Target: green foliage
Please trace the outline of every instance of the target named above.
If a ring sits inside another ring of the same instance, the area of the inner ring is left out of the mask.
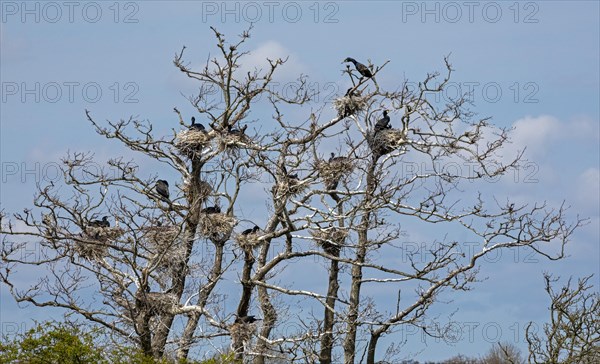
[[[199,364],[239,364],[240,362],[241,361],[236,361],[234,353],[227,353],[216,357],[199,362]],[[184,363],[188,364],[188,362]]]
[[[0,342],[0,363],[57,364],[161,364],[173,364],[177,362],[166,358],[158,359],[145,355],[140,349],[123,346],[106,347],[99,345],[96,339],[98,335],[97,330],[83,331],[79,328],[62,323],[46,322],[40,324],[24,333],[9,339],[4,336]],[[238,364],[234,357],[233,353],[227,353],[202,361],[187,360],[178,362],[176,364]]]
[[[0,362],[4,363],[57,364],[64,364],[109,363],[103,356],[103,351],[95,347],[93,340],[94,336],[92,332],[83,332],[78,328],[51,322],[45,322],[10,340],[3,339],[0,343]]]

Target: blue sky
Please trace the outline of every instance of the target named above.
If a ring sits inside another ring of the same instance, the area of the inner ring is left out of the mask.
[[[0,119],[2,175],[0,197],[3,210],[18,211],[29,205],[36,182],[52,179],[52,166],[68,151],[95,151],[99,161],[128,152],[98,137],[85,120],[84,109],[89,109],[98,120],[126,118],[132,115],[152,121],[159,131],[176,127],[173,106],[190,115],[192,109],[185,97],[196,89],[172,64],[173,56],[186,45],[186,59],[197,66],[217,51],[209,26],[214,26],[231,39],[254,20],[254,28],[248,45],[250,65],[262,65],[265,57],[290,56],[280,76],[281,87],[301,73],[309,75],[314,87],[324,93],[323,98],[294,114],[304,121],[311,107],[317,109],[331,92],[342,93],[347,83],[341,78],[342,60],[349,56],[378,64],[391,60],[378,82],[393,89],[405,79],[415,82],[422,80],[427,72],[443,69],[443,56],[451,54],[455,86],[473,90],[473,109],[481,116],[491,116],[495,126],[514,127],[513,150],[527,147],[526,157],[531,168],[483,188],[490,194],[519,201],[547,201],[553,207],[566,200],[572,214],[590,218],[590,223],[577,232],[568,251],[570,257],[560,262],[532,261],[524,250],[482,266],[482,276],[490,277],[469,293],[445,297],[452,303],[434,308],[442,316],[461,307],[453,319],[463,323],[479,322],[472,337],[453,345],[429,339],[423,344],[419,333],[405,332],[412,344],[408,352],[419,352],[418,360],[446,358],[458,352],[473,355],[488,349],[491,332],[500,326],[502,341],[521,340],[524,326],[530,319],[540,322],[546,318],[547,300],[543,292],[542,271],[554,272],[565,277],[596,274],[594,281],[598,290],[600,267],[599,136],[600,35],[598,2],[412,2],[372,1],[324,2],[227,2],[171,1],[127,2],[75,2],[72,8],[60,3],[2,1],[0,73],[2,90]],[[0,290],[2,331],[32,317],[43,318],[48,312],[16,307],[3,286]],[[410,231],[412,242],[428,236]]]

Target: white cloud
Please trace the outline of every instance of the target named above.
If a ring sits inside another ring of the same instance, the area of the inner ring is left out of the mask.
[[[521,150],[527,147],[526,157],[533,157],[546,155],[552,150],[556,148],[556,143],[569,143],[574,141],[585,140],[598,139],[598,122],[594,122],[590,119],[585,117],[574,118],[568,121],[561,121],[556,117],[548,115],[542,115],[537,117],[527,116],[516,121],[513,124],[514,129],[511,135],[511,139],[515,149]]]
[[[267,58],[271,60],[275,60],[278,58],[284,59],[288,58],[286,63],[280,67],[278,72],[275,73],[278,80],[283,80],[288,81],[295,80],[302,73],[307,74],[307,67],[301,63],[296,55],[279,43],[275,41],[267,41],[251,52],[242,59],[241,65],[239,72],[243,74],[256,69],[266,71],[270,68]]]
[[[549,144],[555,141],[559,138],[561,130],[561,123],[557,118],[547,115],[543,115],[538,117],[534,117],[528,116],[518,120],[513,124],[514,130],[512,134],[512,142],[516,149],[522,150],[526,148],[528,156],[536,156],[543,154]]]

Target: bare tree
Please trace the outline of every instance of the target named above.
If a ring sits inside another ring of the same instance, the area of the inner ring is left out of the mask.
[[[118,342],[130,341],[154,357],[188,358],[196,347],[224,349],[217,339],[228,336],[238,361],[271,362],[375,363],[380,339],[404,325],[416,325],[431,335],[440,335],[426,313],[445,289],[468,290],[477,279],[478,264],[485,255],[500,249],[527,247],[552,260],[562,258],[566,242],[582,221],[566,222],[564,207],[548,208],[545,203],[519,206],[459,191],[460,183],[500,176],[518,167],[519,156],[505,164],[500,156],[510,131],[492,127],[487,118],[477,119],[469,109],[466,95],[444,104],[433,102],[447,87],[453,68],[445,58],[445,72],[429,74],[415,88],[407,79],[395,90],[387,91],[374,79],[382,77],[388,62],[370,68],[370,77],[360,76],[351,67],[343,71],[352,86],[334,101],[335,115],[324,121],[329,112],[323,105],[297,121],[288,113],[315,99],[301,75],[293,95],[283,95],[271,88],[276,71],[286,62],[282,59],[270,60],[266,69],[243,70],[243,47],[250,35],[246,30],[237,43],[227,43],[223,35],[213,28],[219,53],[197,71],[184,62],[184,47],[173,63],[186,75],[198,82],[200,92],[189,99],[207,126],[187,126],[183,115],[175,108],[182,129],[167,136],[156,135],[151,123],[131,118],[103,126],[86,113],[96,132],[156,161],[181,178],[175,183],[158,182],[158,176],[140,177],[136,163],[122,159],[109,160],[113,172],[88,168],[94,162],[90,154],[73,153],[63,160],[65,180],[72,192],[71,196],[51,185],[40,188],[34,202],[38,210],[14,214],[15,222],[2,223],[3,245],[0,276],[17,301],[41,307],[60,307],[110,331]],[[479,251],[463,255],[456,240],[439,241],[426,246],[427,254],[406,250],[401,240],[407,225],[421,223],[459,227],[482,243]],[[251,215],[242,197],[250,191],[257,193],[257,186],[263,186],[267,215],[245,222],[237,217]],[[27,267],[46,269],[39,280],[26,289],[16,286],[14,272]],[[365,290],[381,284],[399,295],[396,306],[365,294]],[[309,285],[287,273],[312,269],[316,275],[326,269],[321,286]],[[250,131],[252,112],[260,102],[273,116],[272,128],[263,121]],[[400,349],[393,345],[380,354],[380,362],[395,362]],[[37,256],[21,256],[24,247],[35,242],[42,248]],[[406,173],[401,167],[410,161],[427,164],[427,168]],[[403,264],[378,262],[380,256],[407,256]],[[469,166],[468,172],[444,168],[445,164],[459,161]],[[393,120],[392,127],[380,119],[385,109]],[[261,223],[259,229],[240,230]],[[236,311],[227,310],[235,300]]]
[[[525,362],[518,347],[511,343],[497,343],[497,345],[492,346],[492,348],[481,358],[480,362],[483,364],[521,364]]]
[[[553,287],[559,279],[545,273],[545,288],[551,300],[550,309],[550,322],[544,324],[541,332],[531,323],[527,326],[526,337],[529,348],[529,355],[528,359],[530,363],[596,363],[600,361],[600,294],[596,291],[590,291],[593,287],[588,283],[592,276],[582,278],[573,286],[571,280],[557,290]]]

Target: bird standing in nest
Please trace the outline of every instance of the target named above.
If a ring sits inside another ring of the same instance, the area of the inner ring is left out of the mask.
[[[207,207],[201,210],[201,213],[210,214],[222,213],[221,212],[221,210],[219,206],[209,206],[211,207]]]
[[[245,236],[256,233],[260,229],[259,227],[255,225],[253,228],[250,228],[245,230],[240,234],[244,236]]]
[[[368,67],[361,63],[350,57],[348,57],[342,62],[345,63],[349,62],[353,63],[356,69],[363,77],[372,78],[373,76],[372,72],[371,71]]]
[[[97,227],[106,228],[110,227],[110,223],[108,220],[108,216],[102,216],[104,217],[100,220],[94,220],[90,221],[89,226],[92,227]]]
[[[238,317],[235,319],[235,323],[251,324],[262,319],[256,319],[254,315],[247,315],[249,316],[244,316]]]
[[[227,126],[228,132],[229,134],[238,136],[245,135],[245,132],[248,126],[249,125],[245,125],[240,129],[233,129],[231,125],[229,125]]]
[[[191,120],[191,124],[189,127],[190,130],[194,130],[199,131],[206,133],[206,129],[203,124],[195,122],[195,117],[192,116]]]
[[[390,117],[388,115],[388,111],[384,109],[383,114],[383,118],[380,119],[376,122],[375,127],[375,131],[377,132],[386,129],[391,129],[390,121]]]
[[[335,153],[332,152],[330,157],[328,161],[329,162],[341,162],[347,159],[347,157],[341,156],[335,156]]]

